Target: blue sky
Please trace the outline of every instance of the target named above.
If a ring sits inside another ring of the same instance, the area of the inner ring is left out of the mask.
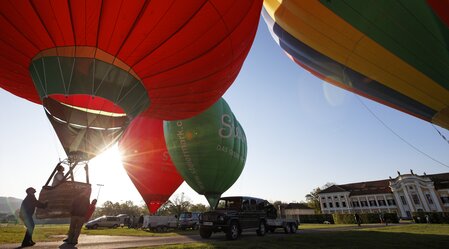
[[[305,200],[305,195],[315,188],[330,182],[341,184],[382,179],[395,176],[397,170],[405,174],[412,168],[417,174],[449,172],[449,168],[430,159],[407,144],[382,125],[364,106],[365,105],[399,136],[426,154],[449,166],[449,144],[441,138],[431,124],[332,86],[318,79],[292,62],[272,39],[263,20],[261,20],[254,44],[237,79],[224,96],[246,133],[248,142],[247,163],[239,179],[224,195],[246,195],[287,202]],[[1,89],[0,94],[1,115],[0,132],[0,196],[25,197],[25,188],[32,186],[38,189],[44,184],[60,157],[64,157],[64,153],[45,115],[42,107],[15,96]],[[112,149],[92,160],[90,166],[94,197],[98,194],[98,183],[104,184],[100,196],[100,203],[106,200],[119,201],[131,200],[141,204],[141,199],[122,167],[117,147]],[[179,195],[182,191],[195,203],[207,203],[204,197],[197,194],[185,183],[173,195]],[[449,131],[438,127],[445,136],[449,137]]]

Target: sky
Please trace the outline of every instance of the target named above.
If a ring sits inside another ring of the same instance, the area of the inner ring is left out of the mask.
[[[225,94],[224,97],[245,131],[248,144],[247,162],[237,182],[222,196],[242,195],[263,198],[271,201],[296,202],[305,201],[305,196],[314,189],[330,182],[338,184],[385,179],[397,176],[396,172],[409,173],[411,168],[416,174],[429,174],[449,172],[449,143],[442,138],[431,124],[406,114],[335,87],[315,77],[291,61],[271,37],[264,21],[261,19],[253,46],[237,78]],[[39,190],[44,185],[58,161],[66,156],[41,106],[15,96],[0,88],[1,121],[0,126],[0,196],[24,198],[26,188],[32,186]],[[115,202],[130,200],[137,204],[143,204],[142,199],[123,168],[117,146],[113,147],[89,162],[90,176],[93,189],[92,198],[99,196],[99,203],[109,200]],[[182,192],[191,202],[207,204],[207,200],[192,189],[184,182],[171,197],[180,196]],[[449,139],[449,131],[442,128],[436,128]],[[101,189],[97,184],[104,185]]]

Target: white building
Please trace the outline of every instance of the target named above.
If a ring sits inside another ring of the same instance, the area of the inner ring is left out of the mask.
[[[340,185],[334,185],[322,190],[319,194],[321,209],[323,213],[369,213],[392,212],[397,213],[400,218],[411,218],[413,212],[421,211],[426,212],[449,212],[449,173],[429,175],[415,175],[412,170],[409,174],[401,174],[398,171],[398,177],[385,180],[355,183]]]

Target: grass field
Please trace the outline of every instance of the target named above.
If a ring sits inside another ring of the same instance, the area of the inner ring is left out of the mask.
[[[430,249],[449,248],[449,225],[443,225],[433,224],[429,225],[421,224],[414,224],[403,226],[393,226],[373,228],[365,228],[349,231],[334,231],[306,232],[288,236],[280,236],[268,235],[264,237],[248,236],[236,241],[224,241],[203,243],[199,243],[154,247],[145,247],[162,249],[211,248],[215,249],[228,248],[234,249],[253,248],[269,249],[274,248],[295,248],[318,249],[376,249],[380,248],[385,249]],[[312,224],[311,227],[320,228],[323,226]],[[223,234],[216,234],[215,236],[223,236]]]
[[[214,234],[212,240],[203,240],[199,243],[156,247],[157,248],[171,248],[175,249],[186,248],[232,248],[236,249],[245,248],[289,248],[334,249],[345,248],[352,249],[365,248],[369,249],[380,248],[384,249],[399,248],[427,248],[449,248],[449,225],[429,224],[417,224],[369,228],[369,227],[351,230],[352,225],[334,225],[312,224],[304,224],[300,226],[299,234],[286,236],[280,235],[273,235],[269,234],[264,237],[259,237],[252,235],[244,235],[240,240],[234,241],[225,241],[223,233]],[[177,232],[165,233],[152,233],[140,230],[124,228],[116,229],[83,230],[83,234],[142,236],[173,236],[177,234],[197,234],[198,231]],[[35,241],[44,241],[61,240],[61,235],[64,235],[68,229],[68,225],[37,225],[34,236]],[[17,243],[21,241],[25,230],[23,226],[19,225],[0,226],[0,244],[9,243]],[[334,231],[344,227],[345,231]]]
[[[155,233],[141,230],[124,228],[110,229],[100,229],[90,230],[83,228],[81,234],[94,235],[104,235],[127,236],[172,236],[180,234],[196,234],[198,231],[181,231],[162,233]],[[69,228],[69,225],[36,225],[35,230],[33,236],[33,241],[54,241],[61,240],[61,236],[66,235]],[[5,224],[0,224],[0,244],[11,243],[18,243],[22,241],[26,229],[23,225]]]

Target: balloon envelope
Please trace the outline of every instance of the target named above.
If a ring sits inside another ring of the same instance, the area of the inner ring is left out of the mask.
[[[167,146],[171,157],[178,171],[189,185],[199,194],[205,195],[211,207],[214,207],[222,193],[231,187],[241,174],[246,160],[247,152],[247,143],[244,131],[227,104],[222,97],[211,107],[202,113],[189,119],[174,121],[164,121],[164,130]]]
[[[163,129],[163,121],[142,116],[139,116],[134,119],[125,132],[119,142],[119,148],[121,152],[123,165],[130,178],[148,206],[150,213],[155,213],[160,206],[166,202],[183,181],[172,162],[166,147]]]
[[[235,79],[250,48],[256,32],[262,4],[262,0],[196,1],[157,1],[121,0],[113,1],[91,0],[62,1],[56,0],[36,1],[18,0],[14,1],[0,1],[0,87],[18,96],[44,105],[46,112],[68,155],[78,155],[87,161],[116,141],[131,120],[139,114],[167,120],[188,118],[206,109],[218,100]],[[80,110],[89,113],[82,117]],[[92,126],[94,122],[103,126]]]
[[[264,0],[263,16],[274,38],[284,50],[297,64],[326,81],[338,86],[445,128],[449,130],[449,49],[449,33],[447,8],[442,11],[439,7],[449,6],[445,1],[373,1],[369,3],[355,0],[343,1],[292,1]]]
[[[0,86],[11,93],[37,103],[42,103],[44,98],[51,97],[61,102],[74,106],[117,113],[125,113],[132,118],[143,112],[152,117],[170,120],[190,117],[206,109],[218,100],[235,79],[250,48],[256,32],[262,4],[261,0],[242,1],[238,0],[160,1],[119,0],[115,1],[89,0],[63,1],[55,0],[37,1],[17,0],[13,1],[0,1]],[[91,97],[77,96],[73,98],[65,98],[72,95],[87,95]],[[108,101],[98,101],[94,96]]]

